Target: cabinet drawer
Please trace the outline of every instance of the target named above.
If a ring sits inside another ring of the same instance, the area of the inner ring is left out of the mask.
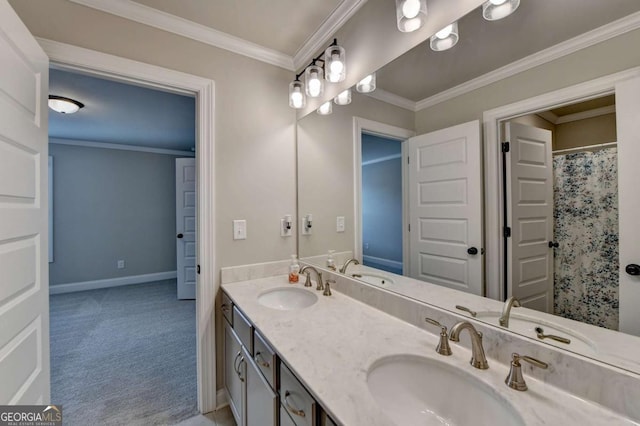
[[[224,317],[231,326],[233,326],[233,304],[230,298],[223,291],[222,296],[221,310]]]
[[[294,421],[297,426],[316,426],[316,402],[303,386],[283,363],[280,363],[280,399],[282,405]]]
[[[233,306],[233,321],[234,319],[233,327],[235,331],[242,343],[247,349],[250,355],[253,355],[253,328],[248,320],[244,316],[237,308],[236,306]]]
[[[274,390],[276,387],[276,357],[275,353],[267,344],[257,330],[254,330],[254,354],[253,358],[259,369]]]

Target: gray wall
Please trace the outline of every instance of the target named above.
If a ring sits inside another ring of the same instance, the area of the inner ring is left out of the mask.
[[[50,264],[50,285],[78,282],[176,270],[175,219],[175,156],[149,153],[50,144],[50,154],[54,160],[54,262]],[[117,269],[118,259],[126,260],[125,269]]]

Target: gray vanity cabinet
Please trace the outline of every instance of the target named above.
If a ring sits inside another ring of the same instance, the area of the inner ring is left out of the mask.
[[[272,389],[259,370],[257,365],[244,347],[244,361],[246,365],[246,397],[245,426],[256,426],[277,425],[278,396]]]
[[[246,374],[244,365],[240,362],[242,357],[243,349],[240,341],[230,324],[225,321],[224,330],[224,382],[228,397],[231,410],[238,423],[238,426],[243,426],[243,408],[245,405],[245,396],[243,378]]]

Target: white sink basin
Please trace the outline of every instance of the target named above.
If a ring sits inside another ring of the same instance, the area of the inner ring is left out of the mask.
[[[531,338],[538,339],[536,331],[536,327],[542,327],[544,335],[554,335],[570,339],[569,344],[556,341],[550,338],[540,339],[544,342],[558,347],[586,354],[594,354],[597,352],[595,343],[586,337],[570,329],[554,323],[536,318],[520,314],[516,311],[517,308],[511,310],[508,329]],[[501,312],[488,311],[477,313],[477,320],[485,321],[498,326]]]
[[[382,409],[396,425],[459,425],[503,425],[516,426],[525,424],[522,418],[512,406],[491,387],[476,378],[461,368],[470,368],[467,363],[459,369],[439,361],[416,356],[403,355],[383,358],[376,362],[369,370],[367,380],[369,391]]]
[[[318,298],[316,294],[310,291],[301,288],[293,287],[279,287],[261,293],[258,297],[258,302],[262,305],[273,309],[282,310],[292,310],[305,308],[310,306],[317,302]]]
[[[394,283],[393,279],[385,275],[365,272],[357,272],[352,274],[353,277],[370,284],[381,286],[386,286]]]

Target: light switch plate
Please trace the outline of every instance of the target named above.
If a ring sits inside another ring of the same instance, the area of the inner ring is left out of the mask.
[[[247,227],[246,220],[233,220],[233,236],[234,240],[243,240],[247,238]]]
[[[281,219],[280,220],[280,228],[281,230],[280,235],[283,237],[287,237],[292,236],[293,221],[292,223],[290,220],[291,226],[291,228],[287,229],[285,226],[285,219],[283,218]]]
[[[343,216],[338,216],[336,222],[336,231],[339,233],[345,232],[345,217]]]
[[[311,235],[312,233],[311,228],[307,228],[306,223],[307,225],[307,221],[305,217],[302,217],[301,220],[301,228],[300,228],[302,236],[303,235]]]

